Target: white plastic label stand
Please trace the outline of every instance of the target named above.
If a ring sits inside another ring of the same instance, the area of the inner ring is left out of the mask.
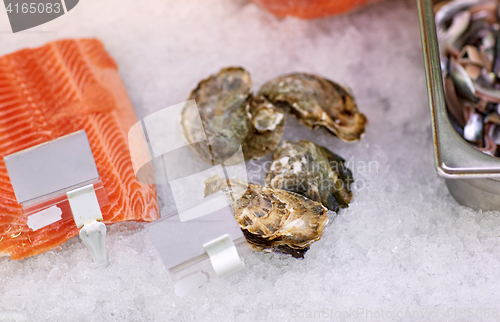
[[[203,245],[204,248],[209,257],[211,267],[217,276],[221,277],[229,275],[245,268],[245,265],[240,256],[237,248],[229,235],[225,234]],[[199,288],[208,282],[212,273],[210,267],[203,268],[199,266],[199,271],[190,274],[178,281],[174,286],[176,295],[182,297]]]
[[[223,276],[228,275],[237,271],[244,269],[245,266],[239,255],[237,250],[232,240],[227,233],[226,234],[210,242],[203,245],[210,259],[212,266],[214,270],[218,276]]]
[[[89,250],[95,263],[104,266],[108,265],[107,264],[105,245],[106,228],[105,224],[101,222],[103,219],[97,197],[92,184],[67,192],[67,195],[76,226],[80,228],[80,237]]]
[[[57,204],[63,200],[64,194],[67,196],[75,223],[80,230],[80,237],[90,251],[95,262],[103,265],[107,264],[105,249],[106,226],[101,222],[103,218],[94,187],[95,183],[102,204],[108,201],[103,202],[103,190],[91,148],[85,131],[81,130],[63,137],[20,151],[4,157],[5,163],[14,192],[18,203],[23,206],[23,211],[29,209],[27,214],[28,218],[27,225],[34,231],[43,228],[62,219],[62,209]],[[43,209],[36,209],[39,205]]]

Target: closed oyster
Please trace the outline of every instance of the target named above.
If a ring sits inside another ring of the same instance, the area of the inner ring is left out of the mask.
[[[276,188],[294,192],[305,196],[313,200],[321,202],[324,206],[333,211],[338,212],[339,207],[346,208],[352,198],[351,185],[353,181],[352,173],[344,164],[344,159],[325,148],[309,141],[303,140],[296,142],[284,140],[280,144],[273,156],[273,161],[266,176],[266,185]]]
[[[326,127],[329,131],[336,135],[344,141],[354,141],[359,140],[365,131],[365,127],[367,120],[363,114],[359,112],[354,99],[348,91],[339,85],[331,81],[315,75],[302,73],[295,73],[276,78],[264,84],[259,91],[258,95],[263,95],[275,105],[289,108],[292,113],[297,116],[301,123],[311,128],[322,126]]]
[[[326,208],[319,203],[311,200],[301,195],[286,191],[257,185],[239,180],[226,180],[215,176],[205,180],[205,196],[220,190],[224,191],[230,200],[235,217],[249,244],[255,251],[276,251],[289,254],[298,258],[302,257],[312,243],[320,239],[324,228],[328,221]]]
[[[223,68],[219,73],[201,81],[188,98],[196,101],[198,109],[192,104],[187,104],[182,113],[181,124],[190,149],[207,163],[218,164],[228,159],[236,153],[241,145],[245,159],[263,156],[276,148],[276,146],[280,140],[284,123],[284,115],[282,111],[274,106],[263,98],[253,98],[249,91],[252,85],[249,73],[242,68],[236,67]],[[207,140],[197,142],[205,133]],[[203,127],[199,126],[198,115],[200,115]]]

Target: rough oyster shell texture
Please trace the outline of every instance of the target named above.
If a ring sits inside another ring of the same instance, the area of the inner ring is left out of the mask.
[[[224,191],[230,200],[235,217],[249,244],[255,251],[276,251],[289,254],[298,258],[302,257],[310,245],[321,238],[324,227],[328,222],[327,209],[317,202],[295,193],[248,183],[240,180],[227,180],[215,176],[205,180],[205,196],[220,190]]]
[[[258,95],[263,95],[275,105],[288,108],[293,114],[297,116],[301,123],[311,128],[323,126],[344,141],[354,141],[359,140],[365,131],[365,127],[367,120],[363,114],[359,112],[352,95],[345,89],[341,86],[329,80],[315,75],[303,73],[294,73],[276,78],[264,84],[259,91]]]
[[[245,159],[264,156],[275,149],[280,140],[284,124],[284,115],[282,110],[272,105],[263,97],[254,97],[249,93],[252,83],[249,73],[241,67],[228,67],[200,82],[188,98],[196,101],[198,108],[189,104],[183,109],[181,124],[190,149],[207,163],[218,164],[225,161],[237,152],[241,145]],[[204,127],[196,126],[198,118],[198,112]],[[197,142],[202,137],[204,132],[208,140]]]
[[[273,161],[266,176],[266,185],[271,187],[294,192],[305,196],[313,200],[321,202],[324,206],[333,211],[338,212],[339,207],[346,208],[352,198],[351,185],[353,182],[352,172],[344,165],[344,159],[325,148],[305,140],[294,142],[283,140],[278,147],[273,156]]]
[[[250,117],[253,130],[247,138],[246,150],[243,152],[248,154],[248,158],[261,157],[266,155],[274,151],[279,143],[282,136],[285,118],[284,111],[270,103],[265,97],[261,96],[252,97],[248,110]]]

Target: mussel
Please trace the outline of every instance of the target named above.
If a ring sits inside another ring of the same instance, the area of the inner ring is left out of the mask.
[[[498,140],[496,135],[500,117],[498,113],[500,108],[500,31],[498,2],[486,2],[474,0],[453,0],[443,5],[439,2],[435,5],[437,9],[435,19],[441,56],[446,104],[449,114],[451,123],[458,133],[474,147],[483,152],[495,156],[499,156]]]

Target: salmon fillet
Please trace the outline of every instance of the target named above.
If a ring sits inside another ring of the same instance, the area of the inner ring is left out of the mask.
[[[102,182],[108,194],[109,204],[101,209],[106,224],[124,221],[152,221],[158,218],[158,207],[155,186],[137,182],[133,169],[128,146],[128,129],[138,121],[118,72],[117,64],[108,54],[99,40],[93,39],[55,41],[35,49],[25,49],[0,58],[0,254],[10,255],[12,259],[20,259],[45,252],[63,243],[79,233],[72,218],[66,218],[35,231],[28,228],[27,219],[16,199],[8,175],[3,157],[10,154],[82,129],[86,131]]]
[[[305,19],[314,19],[347,12],[359,7],[375,2],[378,2],[382,0],[250,0],[265,8],[277,16],[280,17],[292,16]]]

